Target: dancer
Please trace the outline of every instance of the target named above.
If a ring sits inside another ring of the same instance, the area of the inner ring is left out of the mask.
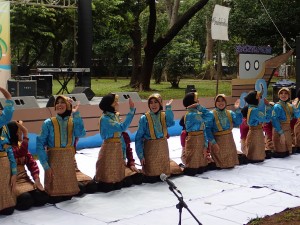
[[[12,147],[14,155],[17,165],[17,174],[16,189],[17,203],[15,208],[19,210],[26,210],[33,206],[41,206],[47,203],[49,197],[45,191],[40,181],[38,165],[31,154],[28,150],[28,129],[24,126],[22,121],[12,121],[7,124],[7,129],[8,131],[7,136]],[[31,173],[31,178],[27,175],[27,170]],[[25,165],[27,169],[26,171]]]
[[[212,149],[211,154],[214,161],[217,167],[222,169],[229,168],[233,168],[234,166],[239,164],[237,151],[235,143],[233,138],[232,131],[233,127],[239,126],[242,122],[242,115],[241,111],[239,107],[239,99],[235,103],[235,112],[226,109],[227,105],[226,98],[224,94],[220,94],[215,97],[215,108],[210,112],[213,116],[213,120],[206,122],[206,130],[208,139],[212,144]]]
[[[274,105],[271,120],[272,118],[273,130],[273,134],[272,136],[274,147],[273,157],[277,158],[281,158],[289,156],[292,152],[292,144],[291,119],[300,117],[300,110],[289,102],[291,94],[289,89],[283,86],[278,92],[279,102]]]
[[[45,171],[45,179],[44,184],[46,192],[50,195],[49,203],[55,203],[70,199],[74,196],[78,194],[80,190],[77,182],[74,164],[74,157],[75,151],[74,144],[76,137],[83,137],[86,133],[83,121],[78,110],[80,102],[74,103],[72,99],[59,94],[56,98],[54,103],[55,109],[57,113],[56,117],[49,118],[45,120],[42,126],[41,132],[39,136],[37,136],[36,143],[37,153],[40,161]]]
[[[133,101],[129,97],[129,112],[126,116],[125,121],[121,123],[118,111],[119,104],[118,100],[119,96],[113,93],[110,93],[102,98],[99,104],[100,109],[104,112],[100,118],[100,134],[103,141],[99,152],[98,159],[96,163],[96,174],[94,179],[98,184],[98,190],[104,192],[108,192],[114,190],[119,189],[123,187],[123,183],[125,176],[125,161],[126,155],[123,149],[126,149],[124,140],[121,135],[122,132],[126,131],[130,124],[133,118],[135,113],[135,109]]]
[[[246,142],[246,148],[248,161],[251,163],[255,163],[264,161],[266,156],[265,151],[265,147],[264,136],[262,128],[262,123],[270,121],[272,109],[267,100],[263,99],[265,107],[264,106],[265,110],[263,111],[258,107],[261,97],[261,93],[256,91],[249,92],[245,98],[245,100],[248,104],[247,124],[249,125],[249,131],[247,135]]]
[[[0,215],[11,215],[14,211],[16,203],[15,195],[14,194],[16,185],[16,181],[17,167],[11,146],[7,145],[9,142],[6,136],[3,132],[3,128],[12,118],[14,110],[14,103],[11,98],[11,94],[4,88],[0,87],[0,91],[6,99],[5,104],[2,111],[0,115],[0,136],[1,134],[0,143],[0,201]]]
[[[168,142],[167,143],[168,133],[167,128],[172,126],[175,124],[174,119],[174,115],[171,108],[172,98],[166,105],[166,110],[167,111],[163,112],[163,105],[162,98],[158,92],[149,96],[148,101],[148,106],[150,110],[141,116],[137,132],[135,138],[136,151],[137,155],[140,160],[144,174],[145,182],[152,183],[160,181],[160,175],[164,173],[168,176],[182,173],[181,169],[175,162],[170,160]]]
[[[213,119],[213,115],[203,106],[200,105],[197,92],[191,92],[187,93],[183,100],[183,105],[187,108],[187,112],[184,118],[184,123],[186,131],[188,135],[185,141],[185,148],[183,152],[181,157],[182,161],[185,165],[184,174],[192,176],[199,174],[204,172],[208,164],[207,157],[207,152],[208,144],[205,127],[205,124]]]

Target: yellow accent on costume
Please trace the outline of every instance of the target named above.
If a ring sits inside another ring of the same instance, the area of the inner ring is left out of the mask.
[[[219,132],[223,131],[223,129],[220,122],[219,117],[218,119],[218,114],[216,110],[213,110],[213,114],[215,119],[216,124],[218,128],[218,132]],[[231,114],[229,110],[226,110],[226,113],[228,118],[230,122],[230,131],[233,127],[232,117]]]
[[[60,128],[59,123],[56,117],[52,117],[51,119],[54,129],[54,148],[60,148],[61,146]],[[73,120],[70,116],[68,120],[68,124],[67,126],[68,128],[67,143],[66,147],[74,147],[72,146],[73,128]]]
[[[156,135],[155,134],[154,126],[152,118],[149,112],[148,112],[146,113],[145,114],[145,115],[147,119],[149,126],[149,130],[151,139],[157,139]],[[161,123],[164,136],[165,137],[167,137],[167,130],[166,119],[165,112],[160,112],[160,119]]]

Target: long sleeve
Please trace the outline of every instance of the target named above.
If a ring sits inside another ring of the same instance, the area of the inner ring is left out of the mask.
[[[44,147],[48,145],[48,137],[50,134],[49,123],[51,123],[50,119],[48,119],[43,123],[42,128],[40,135],[36,137],[36,148],[38,156],[39,159],[41,164],[45,171],[46,170],[50,168],[50,167],[48,163],[48,157]]]
[[[129,166],[129,167],[133,165],[134,165],[135,161],[133,157],[132,147],[131,149],[130,144],[130,138],[127,132],[122,132],[122,135],[124,139],[125,144],[125,148],[127,161],[127,166]]]
[[[144,157],[144,138],[147,132],[148,123],[145,115],[142,115],[139,121],[138,129],[135,138],[135,145],[136,153],[139,159],[142,160]]]
[[[256,126],[262,123],[269,122],[270,122],[271,117],[271,113],[272,111],[270,106],[267,106],[265,112],[260,110],[260,109],[255,106],[253,106],[249,105],[249,111],[251,108],[251,111],[248,123],[250,127],[251,126]]]
[[[174,116],[174,114],[171,108],[171,105],[167,105],[169,106],[166,106],[166,112],[165,110],[166,114],[166,121],[167,127],[170,127],[175,125]]]
[[[32,178],[35,179],[39,177],[39,168],[36,162],[28,150],[28,142],[26,141],[22,141],[22,143],[20,147],[20,150],[25,157],[25,159],[26,165],[31,174]]]
[[[84,123],[82,119],[82,117],[81,117],[79,112],[75,112],[74,114],[73,112],[73,116],[74,130],[73,135],[76,137],[84,137],[86,135],[86,131],[84,127]]]
[[[0,116],[0,127],[1,127],[6,124],[10,121],[11,121],[13,115],[14,109],[14,102],[11,100],[6,100],[5,103],[4,107],[2,111],[2,114]]]

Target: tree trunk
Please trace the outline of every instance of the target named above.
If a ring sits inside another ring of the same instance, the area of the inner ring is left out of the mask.
[[[139,77],[141,74],[142,63],[141,54],[142,45],[141,41],[141,37],[142,35],[140,26],[139,21],[139,17],[136,17],[135,19],[134,26],[132,32],[130,32],[130,36],[133,42],[133,46],[131,51],[132,55],[132,63],[133,69],[130,81],[130,87],[135,88],[139,88]]]
[[[205,59],[205,63],[208,64],[209,62],[214,60],[213,57],[213,40],[211,34],[211,20],[208,18],[206,18],[206,44],[205,55],[206,55]],[[214,76],[215,72],[215,70],[213,66],[206,71],[205,79],[206,78],[210,78],[212,80]]]

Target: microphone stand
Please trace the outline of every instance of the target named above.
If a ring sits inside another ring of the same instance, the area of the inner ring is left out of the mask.
[[[176,196],[179,201],[179,202],[176,206],[176,207],[179,211],[179,221],[178,225],[181,225],[182,211],[183,206],[192,216],[197,222],[199,225],[203,225],[202,224],[191,211],[188,207],[186,203],[184,202],[182,194],[181,196],[178,195],[171,186],[169,186],[170,191]]]

